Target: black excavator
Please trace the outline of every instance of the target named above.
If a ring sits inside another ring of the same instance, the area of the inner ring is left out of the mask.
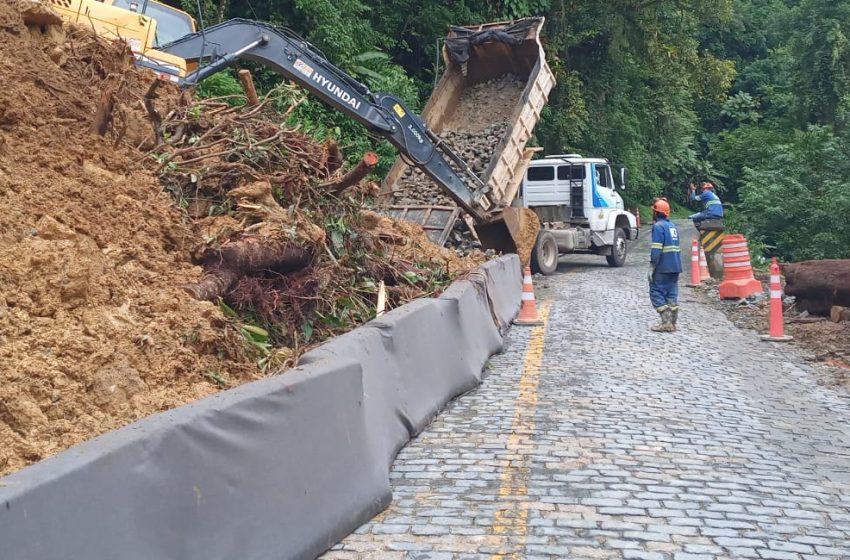
[[[184,59],[191,71],[176,80],[183,87],[191,87],[240,60],[254,61],[274,70],[305,89],[325,103],[362,123],[368,130],[388,140],[410,164],[420,169],[447,193],[464,210],[472,217],[483,247],[506,253],[517,252],[517,244],[529,218],[525,210],[496,204],[488,195],[491,189],[469,168],[466,162],[453,151],[399,98],[389,93],[374,92],[330,62],[319,50],[290,30],[251,20],[233,19],[184,36],[171,42],[157,47],[158,51]]]

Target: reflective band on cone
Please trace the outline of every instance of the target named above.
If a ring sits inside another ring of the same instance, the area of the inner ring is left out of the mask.
[[[700,245],[699,250],[699,257],[700,275],[701,281],[705,281],[710,279],[710,273],[708,267],[706,256],[702,245]]]
[[[690,283],[685,284],[690,287],[695,287],[700,285],[701,278],[699,260],[699,243],[697,239],[692,240],[691,259],[691,276]]]
[[[530,267],[525,267],[524,271],[521,302],[521,308],[517,317],[514,321],[514,324],[522,326],[533,326],[542,325],[543,323],[539,318],[536,306]]]
[[[776,258],[773,257],[770,269],[771,274],[770,297],[770,326],[768,335],[764,335],[760,338],[765,341],[784,342],[792,340],[792,337],[784,334],[784,324],[782,304],[782,291],[778,264]]]
[[[722,248],[724,272],[723,279],[719,286],[719,294],[722,299],[742,299],[758,293],[763,293],[762,283],[754,278],[746,239],[740,234],[726,235],[723,241]]]

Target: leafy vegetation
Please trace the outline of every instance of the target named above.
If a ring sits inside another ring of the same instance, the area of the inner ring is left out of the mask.
[[[558,81],[535,138],[548,152],[575,152],[605,156],[630,168],[631,185],[625,194],[631,208],[661,195],[687,206],[687,184],[693,180],[714,180],[722,199],[732,205],[729,223],[751,237],[753,243],[785,259],[850,257],[850,231],[843,216],[850,206],[850,190],[843,186],[850,154],[850,0],[637,0],[556,2],[552,0],[465,0],[447,3],[437,0],[382,0],[368,4],[358,0],[255,0],[250,3],[202,0],[199,11],[207,23],[242,16],[288,26],[316,45],[328,58],[375,90],[393,91],[418,109],[440,73],[440,41],[450,24],[475,23],[534,15],[547,16],[543,39]],[[307,97],[289,117],[320,138],[336,136],[353,159],[369,148],[379,152],[384,173],[394,156],[391,146],[370,138],[359,124]],[[238,84],[231,76],[203,86],[206,95],[221,95]],[[264,69],[253,69],[263,91],[272,88],[280,79]],[[180,0],[184,8],[198,16],[197,0]]]

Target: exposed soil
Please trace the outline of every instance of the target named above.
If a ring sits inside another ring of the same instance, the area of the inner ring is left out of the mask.
[[[165,150],[155,134],[143,101],[155,76],[133,68],[131,54],[123,45],[95,39],[86,30],[62,28],[57,17],[40,2],[17,0],[0,4],[0,208],[0,477],[80,442],[133,421],[262,376],[258,350],[264,340],[247,341],[238,318],[225,317],[225,306],[193,298],[185,288],[204,279],[204,256],[227,254],[228,244],[248,238],[286,240],[309,249],[309,267],[290,274],[279,270],[239,276],[225,294],[225,302],[283,320],[276,333],[299,333],[319,309],[335,308],[348,295],[371,314],[378,279],[390,280],[390,306],[437,291],[449,278],[482,262],[483,255],[464,260],[429,243],[420,227],[358,214],[358,205],[375,191],[375,184],[362,183],[345,190],[345,198],[321,193],[319,181],[333,179],[338,152],[280,128],[281,114],[260,117],[248,110],[235,110],[222,127],[218,147],[237,140],[233,130],[249,131],[260,143],[198,165],[190,164],[214,155],[211,148],[182,149],[172,128],[172,146]],[[194,111],[193,100],[162,83],[155,109],[173,125]],[[333,326],[313,328],[312,344],[368,319],[369,313],[353,318],[340,314]],[[114,104],[101,136],[91,130],[105,91],[111,93]],[[299,150],[284,160],[258,157],[264,146],[279,141]],[[337,210],[345,211],[344,237],[325,230]],[[202,116],[191,121],[198,131],[208,131],[222,121]],[[170,165],[160,166],[143,154],[172,157]],[[280,348],[288,361],[305,349]],[[259,253],[247,262],[265,262]]]
[[[819,383],[829,386],[840,386],[850,391],[850,323],[834,323],[827,318],[814,316],[798,310],[797,306],[787,300],[784,305],[785,333],[794,337],[788,344],[801,350],[808,359],[824,366],[816,368]],[[766,292],[764,298],[754,301],[720,301],[716,281],[710,281],[693,290],[697,297],[722,311],[736,326],[753,330],[766,335],[769,331],[769,300]],[[767,275],[757,273],[756,277],[766,286],[769,280]]]
[[[98,42],[85,32],[63,30],[51,12],[32,2],[0,3],[0,146],[0,360],[0,474],[9,473],[79,442],[142,417],[214,393],[220,387],[204,375],[211,372],[235,385],[258,375],[257,367],[244,356],[243,347],[215,304],[189,299],[177,286],[196,278],[201,270],[190,261],[191,234],[154,177],[134,163],[140,155],[127,145],[139,145],[151,131],[138,100],[152,76],[131,69],[130,55],[120,45]],[[107,83],[114,85],[116,101],[113,125],[105,138],[89,132],[100,95]],[[40,25],[23,25],[19,5],[38,17]]]

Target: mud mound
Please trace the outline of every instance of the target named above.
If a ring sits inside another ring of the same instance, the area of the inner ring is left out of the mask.
[[[258,375],[254,362],[247,358],[239,335],[212,303],[193,301],[177,287],[197,278],[201,271],[190,262],[191,233],[153,175],[135,164],[140,155],[129,147],[145,143],[152,132],[140,102],[153,76],[133,70],[131,57],[122,45],[97,41],[86,31],[62,29],[53,14],[37,2],[0,2],[0,172],[0,364],[0,474],[9,473],[81,441],[157,411],[164,410],[219,390],[217,379],[235,384]],[[100,95],[109,84],[117,100],[108,134],[102,137],[90,132]]]
[[[270,108],[272,99],[297,104],[282,87],[254,107],[232,107],[210,99],[176,111],[163,122],[163,136],[174,140],[157,148],[151,161],[160,174],[162,183],[186,205],[192,215],[202,216],[211,211],[220,215],[198,219],[193,224],[203,243],[195,250],[207,273],[199,282],[185,286],[195,298],[208,300],[220,297],[237,312],[254,316],[262,326],[261,341],[274,344],[285,365],[311,345],[341,333],[374,317],[380,283],[389,286],[390,308],[418,297],[433,295],[454,277],[484,261],[480,253],[467,260],[432,244],[419,226],[390,220],[362,210],[363,202],[375,194],[379,186],[359,180],[378,163],[376,154],[365,154],[359,166],[342,175],[338,148],[332,143],[319,144],[294,129],[281,124],[280,112]]]
[[[381,284],[387,286],[389,307],[438,292],[453,278],[483,261],[483,254],[467,260],[430,244],[421,228],[361,212],[362,203],[376,194],[378,186],[339,168],[344,159],[334,143],[320,144],[281,123],[287,119],[267,98],[257,107],[235,107],[220,100],[197,101],[133,67],[131,54],[123,44],[100,41],[82,28],[63,29],[55,15],[40,2],[20,0],[0,4],[0,206],[0,381],[0,475],[4,475],[111,429],[292,365],[306,349],[373,318]],[[363,158],[369,170],[377,163],[372,155]]]

